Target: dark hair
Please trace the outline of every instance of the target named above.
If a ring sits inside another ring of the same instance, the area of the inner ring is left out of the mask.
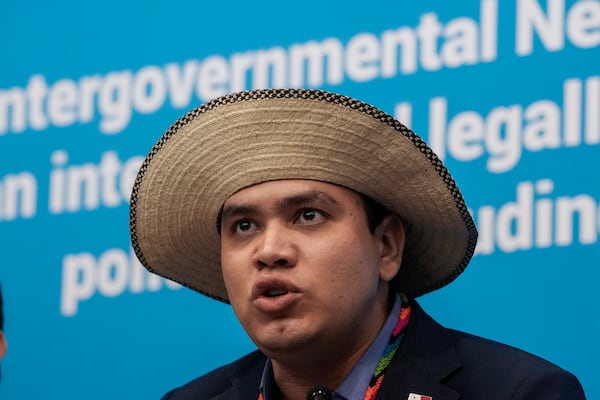
[[[362,200],[366,215],[367,218],[367,222],[370,232],[373,233],[375,229],[379,224],[387,215],[392,212],[379,203],[368,196],[361,193],[358,193]]]

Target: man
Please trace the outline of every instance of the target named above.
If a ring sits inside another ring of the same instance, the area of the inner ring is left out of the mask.
[[[153,147],[140,170],[132,193],[130,223],[133,248],[141,262],[150,270],[230,305],[258,350],[168,393],[164,399],[403,399],[584,399],[582,387],[573,375],[541,359],[508,346],[441,327],[422,310],[413,299],[450,283],[465,269],[473,253],[478,235],[458,188],[443,164],[420,138],[402,124],[376,108],[347,97],[321,91],[276,89],[244,92],[222,97],[195,109],[178,120]]]

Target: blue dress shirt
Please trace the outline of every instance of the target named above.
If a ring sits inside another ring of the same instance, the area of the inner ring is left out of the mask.
[[[396,295],[392,309],[376,338],[340,385],[332,394],[333,400],[363,400],[368,387],[376,367],[392,334],[394,328],[398,320],[401,309],[401,301],[398,295]],[[264,400],[273,400],[277,398],[277,392],[274,380],[272,366],[270,358],[268,358],[265,364],[261,379],[259,388],[262,394]],[[316,385],[321,382],[315,382]]]

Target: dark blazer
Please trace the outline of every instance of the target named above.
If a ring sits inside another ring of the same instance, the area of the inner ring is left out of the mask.
[[[540,400],[569,399],[576,400],[585,399],[581,385],[573,375],[538,357],[512,347],[461,332],[444,328],[427,315],[414,301],[411,321],[405,332],[400,346],[387,371],[377,399],[407,400],[410,393],[430,396],[434,400],[503,400],[507,399]],[[232,363],[216,370],[166,394],[163,400],[257,400],[258,388],[266,357],[256,351]]]

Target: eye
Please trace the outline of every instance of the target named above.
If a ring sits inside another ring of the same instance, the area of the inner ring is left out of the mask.
[[[233,227],[235,232],[239,233],[243,233],[253,231],[256,227],[254,223],[250,220],[246,219],[242,219],[242,220],[236,222]]]
[[[311,208],[304,208],[306,209],[301,209],[298,214],[297,221],[303,223],[313,223],[321,221],[324,217],[324,213],[318,210]]]

